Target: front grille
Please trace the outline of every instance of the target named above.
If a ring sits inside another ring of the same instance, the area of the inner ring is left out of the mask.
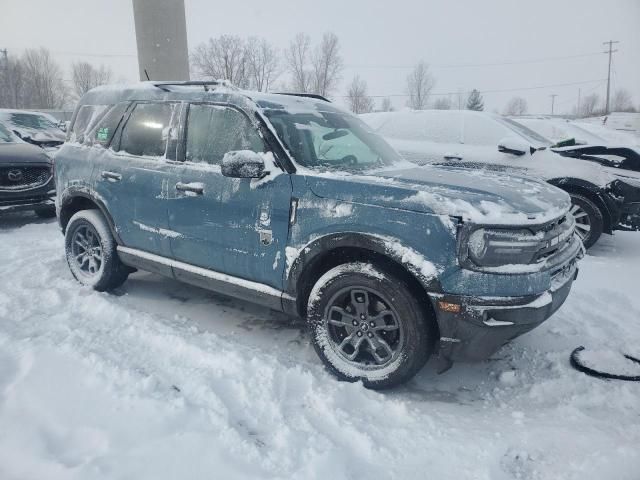
[[[567,245],[571,243],[575,230],[575,221],[572,216],[566,215],[560,219],[544,226],[537,232],[543,232],[541,242],[541,247],[536,256],[535,262],[540,263],[548,260],[561,252]]]
[[[50,167],[41,166],[33,167],[0,167],[0,189],[7,190],[23,190],[29,188],[35,188],[48,182],[51,176],[51,171]]]

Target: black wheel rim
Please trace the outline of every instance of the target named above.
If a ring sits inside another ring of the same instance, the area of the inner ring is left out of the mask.
[[[576,224],[576,232],[580,239],[585,243],[591,234],[591,220],[589,215],[581,206],[577,204],[573,204],[571,208],[570,212],[574,217]]]
[[[332,298],[326,307],[323,319],[331,348],[336,352],[341,359],[360,368],[371,370],[380,369],[390,364],[398,357],[404,346],[405,335],[404,328],[397,313],[391,304],[381,293],[365,287],[346,287],[337,292]]]
[[[103,251],[99,236],[92,225],[84,224],[77,227],[73,233],[71,240],[71,249],[72,257],[71,261],[75,262],[78,271],[86,277],[95,277],[100,271],[103,261]]]

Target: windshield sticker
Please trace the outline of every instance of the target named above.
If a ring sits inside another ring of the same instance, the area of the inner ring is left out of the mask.
[[[103,142],[108,140],[109,132],[109,128],[107,127],[103,127],[98,129],[96,137],[98,141],[103,141]]]

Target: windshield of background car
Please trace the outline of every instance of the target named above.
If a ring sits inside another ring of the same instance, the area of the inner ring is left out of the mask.
[[[297,110],[291,111],[284,108],[267,108],[263,110],[281,140],[285,145],[297,163],[307,168],[361,171],[391,165],[402,160],[398,153],[360,119],[350,114],[326,105],[321,109]]]
[[[58,127],[44,116],[30,113],[9,113],[6,117],[7,121],[16,127],[20,127],[39,130],[49,130],[53,129],[58,130]]]
[[[11,133],[4,125],[0,124],[0,142],[3,143],[15,143],[16,139]]]
[[[531,143],[531,145],[537,148],[544,147],[549,147],[553,145],[553,142],[539,134],[527,127],[519,123],[508,118],[502,117],[498,117],[496,120],[504,124],[509,128],[517,133]]]

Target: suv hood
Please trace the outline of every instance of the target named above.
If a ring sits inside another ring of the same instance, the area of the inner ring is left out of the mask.
[[[0,143],[0,166],[8,166],[16,164],[51,164],[51,159],[42,148],[26,143]]]
[[[306,176],[308,186],[317,196],[337,200],[443,215],[459,217],[466,221],[489,225],[519,225],[540,224],[559,218],[570,209],[570,197],[565,192],[544,182],[527,177],[445,166],[423,166],[425,167],[381,171],[365,175],[326,173]]]

